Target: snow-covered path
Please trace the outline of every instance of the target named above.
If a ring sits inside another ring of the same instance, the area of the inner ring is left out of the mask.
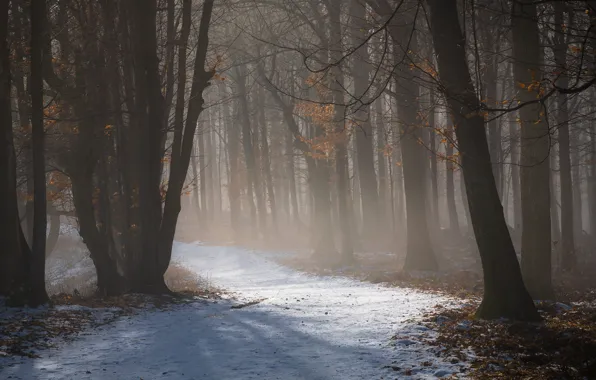
[[[417,341],[417,337],[432,334],[426,328],[410,321],[436,304],[451,305],[453,300],[408,289],[391,289],[347,279],[305,275],[277,265],[263,257],[235,247],[214,247],[176,243],[174,258],[207,277],[215,284],[236,293],[240,302],[263,299],[262,303],[233,310],[230,301],[184,305],[166,312],[152,311],[122,319],[113,324],[87,332],[74,341],[43,352],[40,359],[0,359],[0,379],[7,379],[236,379],[395,379],[410,373],[414,379],[435,378],[459,372],[460,365],[441,360],[432,353],[433,349]],[[394,334],[401,338],[392,341]]]

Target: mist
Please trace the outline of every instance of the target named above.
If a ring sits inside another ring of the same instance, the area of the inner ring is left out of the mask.
[[[596,284],[596,163],[594,1],[416,0],[134,0],[118,2],[99,0],[13,0],[0,3],[0,177],[0,320],[0,355],[37,356],[14,334],[41,323],[48,334],[67,320],[82,320],[55,336],[69,336],[100,324],[106,311],[111,328],[81,343],[81,352],[94,352],[100,340],[123,342],[121,337],[147,323],[162,353],[180,341],[181,364],[150,352],[138,341],[124,357],[136,362],[155,359],[155,371],[177,378],[298,378],[373,378],[397,372],[401,376],[495,376],[501,369],[508,378],[561,376],[569,366],[586,378],[594,374],[595,335],[567,331],[571,325],[590,330]],[[200,346],[201,333],[184,334],[181,326],[198,315],[203,319],[216,314],[230,330],[206,321],[206,338],[218,358],[200,357],[201,367],[229,359],[235,364],[200,374],[182,348]],[[548,370],[520,359],[543,346],[529,335],[553,342],[544,355],[560,367]],[[150,363],[111,368],[97,378],[137,377]],[[514,334],[517,344],[495,344],[494,352],[482,351],[487,342],[505,340],[504,320],[525,327]],[[371,349],[389,340],[411,348],[422,360]],[[318,351],[334,371],[291,363],[316,359]],[[21,371],[7,360],[8,374],[30,379],[41,375],[33,369]],[[244,344],[254,353],[270,345],[267,355],[244,360],[245,352],[231,350]],[[427,328],[442,354],[430,355],[430,341],[415,341]],[[63,378],[78,378],[84,361],[80,356],[73,370],[58,371]],[[78,350],[66,345],[53,365],[59,366]],[[513,357],[515,366],[500,360],[498,369],[488,366],[492,357]],[[278,352],[284,352],[283,367],[265,365]],[[117,325],[129,311],[133,322],[130,331]],[[464,355],[468,345],[477,353],[482,366]],[[241,336],[239,345],[226,341],[228,334]],[[562,345],[578,348],[559,356]],[[99,362],[116,360],[105,351]],[[45,311],[30,317],[28,307]],[[38,337],[33,345],[46,355]],[[152,314],[142,323],[141,310]],[[269,334],[282,338],[278,347]],[[347,351],[331,350],[335,342]],[[296,344],[296,354],[284,349]],[[162,312],[174,315],[169,323]]]

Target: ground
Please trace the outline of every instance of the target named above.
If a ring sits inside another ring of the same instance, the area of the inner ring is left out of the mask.
[[[544,321],[540,323],[532,323],[501,320],[492,321],[480,320],[473,317],[475,309],[478,305],[474,302],[459,308],[447,310],[439,307],[428,315],[427,326],[439,332],[439,337],[429,343],[438,345],[443,348],[442,354],[453,356],[472,364],[468,376],[477,379],[596,379],[596,304],[589,302],[567,304],[551,301],[537,301],[536,306]]]
[[[38,352],[39,358],[13,357],[0,358],[0,378],[23,379],[259,379],[393,379],[398,378],[429,379],[452,376],[463,379],[469,365],[444,352],[440,345],[432,344],[437,334],[422,323],[422,316],[439,304],[447,308],[457,307],[463,302],[450,297],[406,288],[390,288],[347,278],[307,274],[276,264],[274,254],[258,254],[235,247],[211,247],[198,244],[175,243],[173,261],[200,274],[210,282],[231,292],[226,299],[197,301],[173,306],[165,310],[149,310],[122,316],[112,323],[84,331],[75,339]]]

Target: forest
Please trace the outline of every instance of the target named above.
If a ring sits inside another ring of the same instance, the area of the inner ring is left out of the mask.
[[[596,0],[0,0],[0,373],[18,379],[109,379],[114,378],[239,379],[499,378],[586,379],[596,375]],[[127,348],[125,354],[112,354],[101,341]]]

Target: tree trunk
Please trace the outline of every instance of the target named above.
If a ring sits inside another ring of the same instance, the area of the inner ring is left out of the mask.
[[[95,210],[93,204],[93,187],[90,167],[86,167],[79,172],[71,175],[73,198],[73,202],[76,210],[79,227],[79,234],[88,248],[96,270],[98,291],[100,295],[107,296],[113,296],[121,294],[125,291],[125,285],[124,280],[118,272],[115,260],[110,257],[108,244],[106,238],[102,237],[97,228],[99,222],[95,216]]]
[[[336,184],[338,207],[338,224],[340,236],[340,257],[347,262],[353,261],[353,254],[354,249],[353,245],[351,221],[352,217],[350,212],[348,188],[348,167],[347,146],[349,134],[347,128],[344,111],[344,77],[341,68],[334,65],[331,69],[333,74],[331,79],[330,88],[333,97],[334,109],[333,121],[335,124],[335,166],[337,179]],[[341,4],[339,2],[328,8],[330,28],[330,57],[332,62],[339,62],[342,56],[340,45],[342,37],[340,13]]]
[[[394,188],[391,190],[395,215],[395,220],[394,227],[396,227],[396,231],[400,228],[403,232],[403,224],[405,224],[404,189],[403,157],[403,150],[400,143],[400,137],[401,133],[394,126],[391,136],[393,150],[389,167],[396,171],[392,177],[391,182]]]
[[[238,173],[239,175],[239,143],[240,145],[239,131],[236,124],[232,118],[229,101],[224,101],[222,105],[225,119],[227,135],[227,144],[229,167],[228,198],[230,206],[230,221],[235,240],[238,239],[240,232],[240,191]],[[227,94],[225,85],[220,84],[220,90],[223,94]]]
[[[0,233],[0,284],[0,296],[10,296],[22,291],[25,283],[27,250],[19,219],[17,203],[16,180],[16,157],[14,147],[12,126],[10,56],[8,37],[9,1],[0,2],[0,174],[1,178],[0,187],[0,222],[2,226]]]
[[[181,209],[181,195],[189,166],[198,119],[203,109],[204,102],[203,91],[207,88],[214,73],[210,71],[205,71],[205,64],[209,42],[208,34],[211,21],[214,0],[205,0],[202,12],[193,69],[193,78],[187,110],[187,116],[183,131],[174,131],[181,134],[180,144],[172,147],[172,158],[170,166],[170,173],[159,234],[156,262],[154,264],[154,276],[151,282],[145,285],[146,291],[155,292],[168,291],[163,281],[163,276],[169,265],[171,258],[172,248],[178,216]]]
[[[294,223],[297,228],[301,225],[296,188],[294,155],[292,142],[293,140],[292,135],[289,131],[285,133],[285,138],[286,148],[285,150],[287,158],[286,159],[288,182],[290,197],[290,202],[292,211],[292,219]]]
[[[596,243],[596,123],[592,120],[590,123],[590,163],[590,174],[588,180],[588,187],[590,211],[589,213],[590,229],[590,233],[592,240],[592,244]],[[594,110],[596,92],[593,90],[590,94],[591,105],[590,110]]]
[[[216,163],[216,179],[213,185],[213,191],[216,204],[214,216],[218,222],[221,222],[221,216],[223,204],[222,199],[222,161],[224,161],[224,154],[222,132],[223,118],[221,106],[220,105],[218,115],[219,115],[217,127],[217,135],[212,133],[214,152],[214,163]]]
[[[215,205],[214,188],[215,183],[214,179],[216,164],[215,156],[213,153],[214,147],[212,143],[212,137],[216,123],[215,122],[214,108],[212,107],[207,110],[208,118],[208,125],[204,130],[204,146],[205,148],[204,155],[206,159],[206,164],[203,170],[205,171],[206,185],[207,206],[205,210],[207,212],[206,216],[209,224],[213,223]]]
[[[156,22],[157,8],[156,0],[143,1],[136,0],[124,3],[128,17],[128,27],[130,31],[131,61],[131,70],[134,82],[133,107],[130,125],[128,129],[128,140],[136,142],[128,147],[130,155],[128,160],[127,181],[130,181],[134,206],[129,211],[132,225],[130,236],[131,248],[127,270],[127,276],[133,291],[145,293],[159,293],[167,291],[159,266],[159,232],[162,219],[162,196],[161,179],[163,167],[163,156],[162,151],[164,120],[164,101],[161,91],[161,84],[158,67]]]
[[[258,113],[258,99],[255,99],[255,106],[257,109],[257,115],[252,118],[254,127],[254,132],[251,131],[252,142],[255,158],[255,167],[253,181],[256,203],[258,219],[261,234],[266,240],[269,236],[268,223],[268,213],[266,203],[266,183],[263,179],[263,160],[262,147],[259,141],[260,139]]]
[[[445,147],[446,151],[446,197],[448,214],[449,220],[450,232],[458,236],[461,234],[455,198],[455,187],[454,182],[455,166],[453,161],[457,159],[454,155],[454,143],[452,135],[453,133],[452,128],[447,128],[446,145]]]
[[[278,221],[276,199],[271,169],[270,151],[268,142],[267,123],[265,111],[265,102],[263,88],[259,86],[259,109],[258,113],[259,123],[259,127],[261,138],[261,163],[265,177],[265,181],[269,202],[269,206],[271,210],[273,232],[277,234]]]
[[[27,91],[26,87],[30,82],[30,72],[24,64],[26,58],[24,48],[26,47],[25,42],[27,33],[24,26],[27,22],[27,18],[25,12],[17,12],[13,14],[14,26],[16,34],[15,37],[16,41],[14,49],[15,49],[16,61],[22,63],[14,66],[13,84],[16,90],[18,107],[19,125],[23,131],[27,131],[30,126],[31,117],[30,100],[30,95]],[[26,189],[27,191],[25,205],[25,225],[24,233],[29,245],[32,244],[34,211],[34,189],[32,149],[30,140],[24,144],[23,154],[25,155],[26,169]]]
[[[561,93],[557,93],[557,116],[558,134],[560,177],[561,195],[561,240],[559,244],[561,259],[561,266],[563,270],[571,270],[576,266],[574,231],[572,176],[570,153],[569,115],[567,94]],[[567,44],[565,34],[562,29],[564,21],[564,10],[565,4],[559,2],[555,4],[555,18],[554,22],[555,34],[554,38],[555,42],[554,52],[556,65],[561,74],[558,78],[557,85],[562,88],[568,88],[569,84],[569,78],[567,74],[567,65],[566,61],[567,51]],[[580,183],[576,182],[575,186],[579,187]]]
[[[492,52],[497,48],[497,54],[487,58],[486,77],[486,102],[491,107],[498,104],[497,89],[498,65],[496,59],[500,49],[498,37],[494,37],[488,34],[485,39],[487,43],[486,51]],[[489,149],[491,157],[493,173],[497,186],[500,198],[502,199],[501,188],[501,169],[502,169],[500,153],[501,135],[499,120],[493,117],[487,124]],[[497,46],[494,46],[493,39]]]
[[[240,114],[242,129],[242,140],[247,170],[247,200],[249,204],[253,237],[257,237],[259,232],[258,225],[256,204],[255,206],[253,187],[255,180],[256,163],[251,133],[251,129],[249,113],[248,96],[246,88],[247,71],[245,64],[236,69],[240,110]]]
[[[474,113],[480,106],[468,68],[463,35],[459,24],[456,0],[428,0],[431,10],[431,19],[433,42],[437,56],[440,79],[448,103],[457,125],[456,132],[472,222],[482,262],[484,277],[484,296],[477,313],[477,317],[491,319],[504,317],[525,320],[535,320],[540,318],[524,285],[514,248],[509,235],[492,170],[489,150],[484,127],[484,117]]]
[[[582,217],[583,211],[583,204],[581,186],[581,180],[580,169],[581,165],[580,158],[581,144],[580,139],[582,131],[578,129],[570,130],[570,148],[572,149],[571,156],[571,165],[572,183],[577,185],[573,187],[573,217],[574,235],[575,241],[580,241],[583,233],[583,222]]]
[[[425,161],[420,141],[420,132],[417,127],[419,106],[418,102],[419,94],[419,86],[407,64],[409,60],[409,51],[416,51],[417,47],[415,30],[413,26],[416,22],[412,19],[412,14],[406,14],[405,26],[391,25],[390,29],[395,49],[396,61],[403,61],[398,66],[398,73],[396,77],[397,88],[399,88],[396,98],[400,129],[406,213],[407,237],[407,254],[404,267],[406,271],[419,270],[427,270],[436,271],[438,267],[434,251],[431,245],[426,213],[426,190],[424,165]],[[408,51],[404,51],[403,41],[409,41]],[[402,55],[407,55],[404,60]]]
[[[58,239],[60,234],[61,220],[60,216],[52,206],[49,214],[50,218],[50,228],[48,234],[46,249],[46,254],[45,252],[46,259],[52,255],[57,244]]]
[[[518,129],[516,127],[517,123],[514,117],[511,118],[514,119],[509,121],[510,157],[511,155],[511,174],[512,192],[513,214],[513,226],[516,232],[520,235],[522,226],[521,192],[520,185],[520,159],[518,143],[519,136]]]
[[[383,120],[384,117],[383,110],[382,98],[378,98],[375,103],[376,109],[376,124],[377,158],[378,182],[379,196],[378,194],[379,205],[385,205],[388,200],[387,195],[387,175],[385,151],[385,147],[387,143],[385,133],[385,128]],[[381,229],[381,236],[388,231],[385,227],[387,221],[387,217],[385,207],[378,207],[379,216],[378,214],[379,225]]]
[[[208,196],[207,191],[207,179],[208,173],[206,161],[205,136],[205,123],[198,122],[202,125],[198,129],[197,144],[199,180],[199,191],[201,206],[200,208],[201,212],[201,221],[203,225],[209,225],[210,223],[208,215],[210,206],[207,200]]]
[[[29,271],[31,291],[29,305],[34,307],[45,303],[49,300],[45,287],[45,264],[47,219],[45,161],[45,138],[43,114],[44,107],[43,94],[43,65],[42,67],[43,42],[46,8],[45,0],[31,0],[30,6],[31,26],[31,43],[30,47],[31,57],[31,81],[30,85],[31,99],[32,149],[34,192],[34,203],[32,245],[31,255],[29,261]]]
[[[551,280],[551,224],[550,201],[550,170],[549,166],[550,140],[546,113],[540,103],[527,105],[520,109],[522,166],[521,173],[522,221],[522,268],[525,282],[531,295],[539,299],[550,299],[553,295]],[[530,102],[536,99],[539,88],[532,90],[542,79],[542,57],[537,20],[536,6],[531,0],[524,0],[513,4],[512,33],[515,81],[520,88],[516,98],[522,102]]]
[[[556,185],[556,156],[553,149],[550,156],[551,165],[550,176],[551,202],[550,208],[551,212],[551,230],[553,243],[558,247],[561,239],[561,227],[559,219],[559,205],[557,204]],[[560,261],[557,263],[560,264]]]
[[[374,168],[373,137],[369,105],[357,104],[357,109],[354,116],[354,132],[356,136],[357,170],[359,180],[362,211],[362,236],[369,241],[377,241],[379,230],[378,225],[379,217],[377,181]],[[354,79],[354,97],[363,102],[369,88],[369,78],[370,66],[366,61],[368,54],[368,44],[362,41],[362,31],[368,28],[366,20],[366,12],[365,5],[358,0],[351,0],[350,7],[350,16],[353,20],[353,29],[351,33],[352,46],[362,46],[353,54],[352,75]]]
[[[328,164],[325,160],[316,160],[313,156],[310,146],[304,142],[304,137],[301,133],[298,124],[294,118],[293,112],[293,108],[286,104],[280,96],[277,90],[266,77],[264,69],[262,65],[257,65],[258,75],[263,79],[263,83],[271,94],[275,103],[281,108],[284,120],[289,130],[294,138],[294,145],[301,150],[304,155],[307,165],[309,177],[309,183],[313,197],[313,203],[312,222],[310,226],[311,234],[311,246],[313,249],[313,254],[318,258],[324,258],[336,254],[331,219],[331,210],[329,180],[330,180]],[[310,138],[318,136],[310,136],[306,135]]]
[[[357,231],[362,231],[362,210],[361,179],[359,174],[357,157],[358,151],[355,140],[355,136],[351,136],[349,143],[351,145],[348,150],[351,154],[353,175],[351,181],[348,179],[348,186],[353,189],[353,198],[351,204],[351,212],[355,229]],[[350,161],[348,156],[348,168],[350,165]],[[355,236],[359,236],[357,232],[355,234]]]
[[[462,170],[459,170],[460,192],[463,205],[462,204],[464,211],[464,215],[466,219],[466,224],[467,228],[466,233],[469,233],[473,223],[470,212],[469,204],[467,196],[466,184],[465,183],[464,174]],[[460,158],[460,166],[461,164],[461,156]]]
[[[200,201],[200,196],[199,185],[200,177],[198,161],[199,157],[198,146],[196,139],[193,148],[193,156],[191,159],[191,168],[193,175],[193,201],[199,228],[203,225],[202,213]]]
[[[429,91],[430,104],[428,120],[429,126],[429,148],[431,156],[430,159],[431,192],[430,196],[431,206],[436,228],[440,227],[439,196],[438,195],[438,179],[437,156],[436,135],[435,130],[436,126],[435,101],[434,89],[432,87]]]

